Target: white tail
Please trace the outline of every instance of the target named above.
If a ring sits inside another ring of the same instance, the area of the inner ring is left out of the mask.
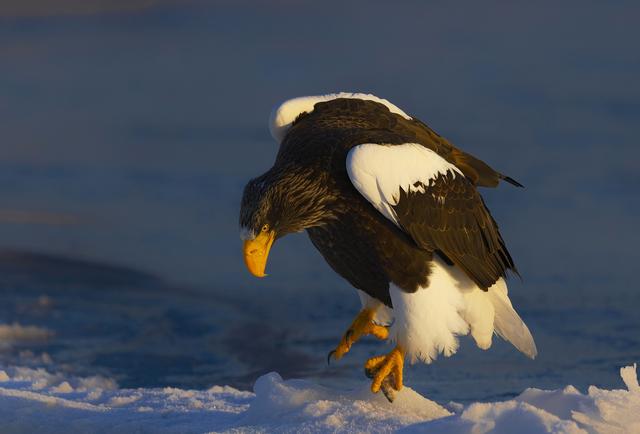
[[[533,338],[528,328],[516,311],[513,308],[507,294],[507,288],[503,279],[499,279],[487,292],[488,297],[495,309],[494,330],[496,334],[513,344],[516,348],[524,354],[533,359],[537,356],[537,349]]]
[[[458,350],[458,336],[470,333],[478,346],[483,349],[490,349],[494,333],[513,344],[518,350],[531,358],[535,358],[537,354],[536,346],[530,331],[513,308],[509,298],[505,281],[501,278],[486,291],[481,290],[466,274],[456,267],[447,265],[438,257],[434,257],[428,286],[410,294],[391,283],[389,290],[394,309],[389,309],[380,302],[361,292],[361,300],[363,307],[378,307],[376,320],[384,324],[390,324],[389,339],[402,345],[410,362],[420,360],[429,364],[441,353],[448,357]]]

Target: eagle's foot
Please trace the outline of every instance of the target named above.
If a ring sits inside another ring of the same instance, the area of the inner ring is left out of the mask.
[[[350,349],[353,344],[361,337],[367,335],[372,335],[382,340],[387,339],[388,335],[388,331],[387,327],[381,326],[374,323],[373,319],[375,315],[375,309],[370,309],[366,308],[361,310],[354,320],[349,328],[345,333],[336,349],[332,351],[328,354],[328,363],[333,356],[337,360],[341,359]]]
[[[404,351],[398,344],[389,354],[381,356],[377,356],[370,359],[365,363],[365,372],[368,377],[373,379],[371,387],[371,392],[376,393],[381,390],[390,402],[393,402],[396,393],[402,389],[403,385],[403,377]]]

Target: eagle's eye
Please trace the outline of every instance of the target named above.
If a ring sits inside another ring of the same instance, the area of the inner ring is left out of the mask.
[[[269,230],[269,226],[268,224],[264,224],[261,229],[262,232],[267,232]]]

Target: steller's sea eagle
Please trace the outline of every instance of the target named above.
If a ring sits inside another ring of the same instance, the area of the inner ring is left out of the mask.
[[[273,110],[270,120],[270,131],[280,146],[273,168],[246,184],[241,204],[240,223],[246,267],[254,276],[263,277],[270,248],[275,240],[289,233],[306,230],[312,242],[332,268],[356,288],[361,299],[362,309],[329,357],[340,359],[361,336],[369,334],[396,343],[391,353],[366,360],[365,371],[372,380],[371,390],[375,393],[382,389],[390,401],[401,388],[404,360],[431,362],[441,353],[449,357],[459,348],[457,336],[470,334],[481,349],[490,348],[494,332],[533,359],[537,353],[535,343],[527,327],[513,308],[508,296],[505,278],[508,270],[518,273],[496,224],[476,187],[496,187],[501,179],[520,187],[516,181],[496,171],[485,163],[457,148],[418,119],[410,116],[388,101],[368,94],[340,93],[330,95],[301,97],[286,101]]]

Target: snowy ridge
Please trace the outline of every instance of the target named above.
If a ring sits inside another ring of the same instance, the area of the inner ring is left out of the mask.
[[[254,393],[218,386],[200,391],[171,388],[147,389],[119,389],[113,381],[99,377],[76,378],[50,373],[42,369],[11,367],[0,368],[0,431],[4,433],[69,433],[82,432],[105,433],[128,432],[181,433],[228,432],[384,432],[475,433],[506,433],[521,432],[524,427],[528,433],[617,433],[640,432],[640,389],[635,365],[620,369],[627,390],[603,390],[591,385],[586,395],[571,386],[555,391],[528,389],[512,400],[490,403],[474,403],[466,407],[452,403],[449,410],[405,387],[398,395],[394,404],[388,403],[384,397],[370,394],[366,383],[357,391],[342,391],[325,388],[305,380],[283,380],[276,372],[259,377],[254,387]]]

